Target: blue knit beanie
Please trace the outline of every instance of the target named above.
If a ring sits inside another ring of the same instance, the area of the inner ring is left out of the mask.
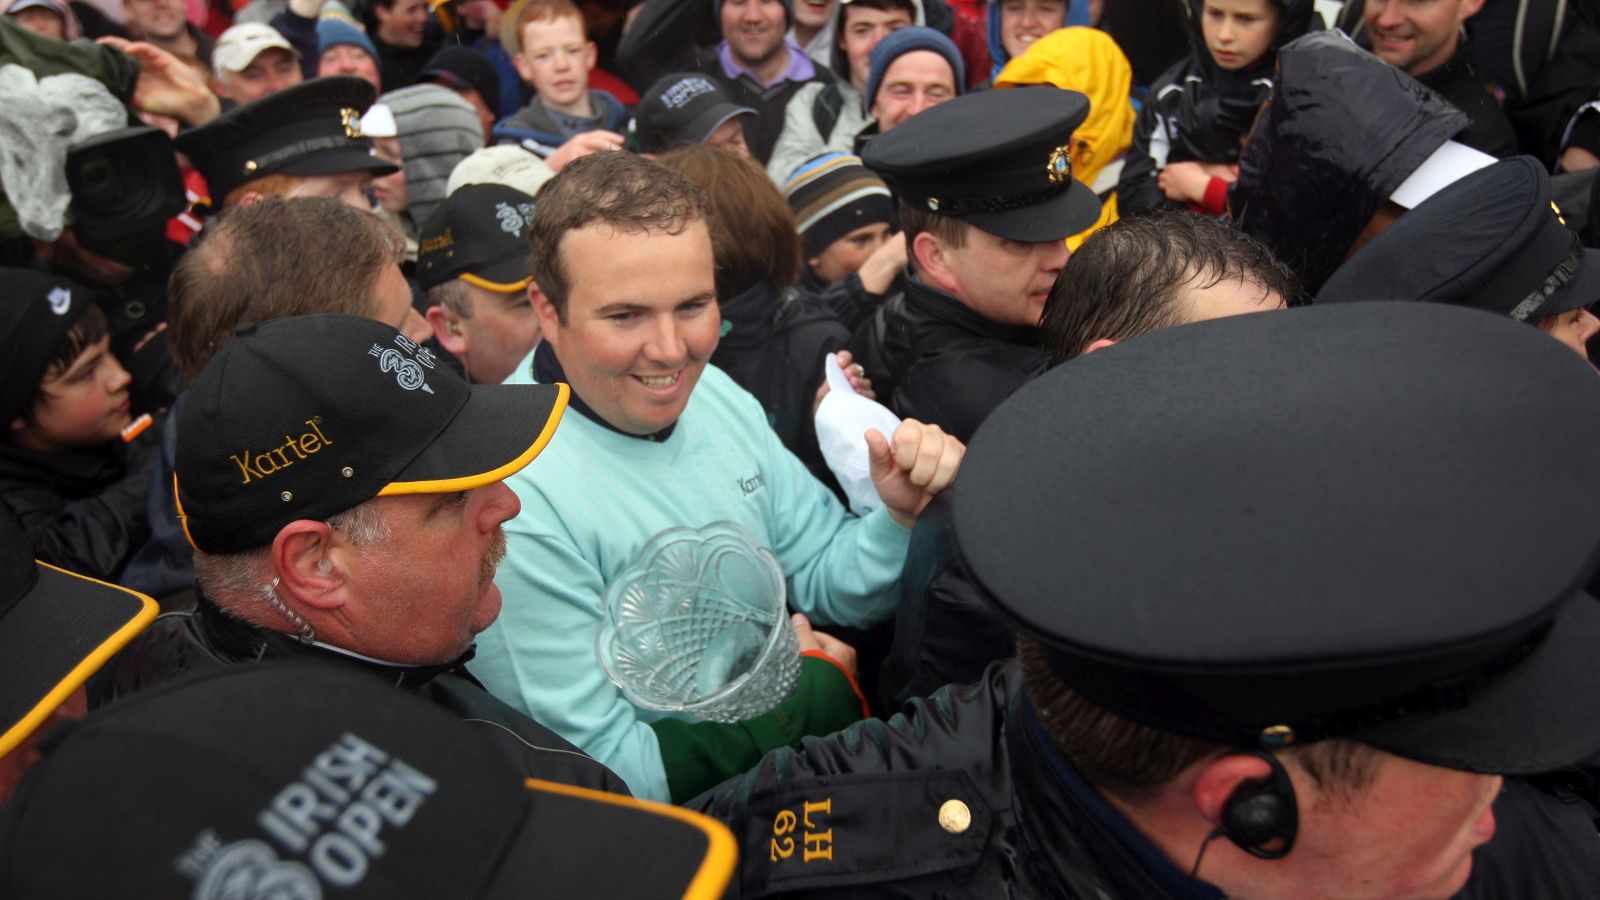
[[[954,75],[954,83],[957,94],[963,93],[965,84],[964,65],[959,51],[950,38],[933,28],[918,26],[910,26],[893,31],[874,47],[869,56],[870,66],[865,98],[867,107],[871,108],[885,72],[895,59],[909,52],[924,50],[933,52],[944,58],[950,66]]]
[[[365,32],[340,18],[318,18],[316,28],[318,39],[318,51],[319,56],[332,47],[343,45],[354,45],[365,51],[377,63],[379,59],[375,46]]]

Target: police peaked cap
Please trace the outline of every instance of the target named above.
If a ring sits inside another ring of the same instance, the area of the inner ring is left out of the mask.
[[[370,83],[352,76],[329,76],[314,79],[234,108],[201,127],[179,134],[176,148],[188,156],[206,180],[213,208],[220,208],[227,194],[246,182],[271,174],[311,176],[367,171],[380,175],[396,172],[399,168],[372,155],[371,142],[360,132],[359,118],[373,103],[377,93]]]
[[[962,95],[908,118],[892,130],[869,141],[862,151],[863,162],[882,176],[900,200],[915,209],[964,219],[982,230],[1003,238],[1026,242],[1058,241],[1088,228],[1098,221],[1101,205],[1091,189],[1071,176],[1072,133],[1088,116],[1089,100],[1081,93],[1040,85]]]
[[[1317,295],[1318,304],[1368,300],[1411,300],[1471,306],[1530,322],[1600,301],[1600,250],[1583,248],[1576,232],[1565,227],[1553,205],[1550,176],[1538,160],[1524,156],[1502,160],[1466,176],[1444,188],[1387,228],[1335,272]]]
[[[1152,728],[1228,745],[1271,748],[1345,736],[1421,762],[1470,771],[1515,774],[1548,771],[1599,751],[1600,603],[1580,591],[1600,551],[1600,474],[1591,457],[1600,440],[1600,376],[1557,341],[1503,317],[1442,305],[1366,303],[1242,315],[1162,330],[1074,360],[1022,388],[988,418],[971,443],[952,501],[959,548],[984,590],[1043,645],[1048,662],[1064,683],[1095,704]]]

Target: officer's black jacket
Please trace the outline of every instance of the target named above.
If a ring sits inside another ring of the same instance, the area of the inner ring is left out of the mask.
[[[996,664],[978,684],[951,688],[912,703],[891,720],[869,719],[829,737],[804,739],[802,751],[775,750],[752,772],[729,781],[687,805],[728,823],[740,845],[741,867],[730,897],[794,896],[944,898],[1041,897],[1163,898],[1183,896],[1183,875],[1167,864],[1148,869],[1072,791],[1066,790],[1040,748],[1015,664]],[[1196,884],[1195,898],[1218,896],[1205,884]]]
[[[1045,370],[1050,357],[1037,347],[1037,328],[995,324],[974,312],[956,299],[924,284],[908,272],[903,293],[890,297],[853,335],[848,347],[873,383],[876,393],[897,415],[937,425],[963,442],[969,441],[983,419],[1021,385]]]
[[[825,896],[831,898],[1101,898],[1105,900],[1212,900],[1221,894],[1204,881],[1193,882],[1095,793],[1059,754],[1049,749],[1028,703],[1017,664],[992,665],[977,684],[951,687],[912,702],[890,720],[868,719],[830,736],[804,738],[800,752],[786,748],[769,753],[760,765],[685,804],[727,823],[739,843],[740,869],[729,898]],[[1555,789],[1537,779],[1510,779],[1493,806],[1503,834],[1474,853],[1473,875],[1460,898],[1589,898],[1600,881],[1600,850],[1595,841],[1594,807],[1571,790],[1574,778],[1593,788],[1593,764],[1564,774],[1566,787]],[[960,815],[948,816],[949,807],[959,804]]]
[[[194,611],[164,613],[105,666],[89,683],[91,709],[141,689],[195,672],[211,671],[225,666],[288,659],[316,659],[361,670],[435,703],[475,727],[486,729],[511,759],[523,765],[527,776],[626,795],[630,792],[618,776],[562,738],[490,695],[464,667],[473,651],[448,664],[436,666],[399,666],[368,662],[336,652],[302,644],[296,637],[260,629],[226,615],[202,594]]]
[[[1470,44],[1463,39],[1452,58],[1431,71],[1416,76],[1418,81],[1442,96],[1469,117],[1469,127],[1456,138],[1460,142],[1500,159],[1515,155],[1519,152],[1516,135],[1509,120],[1479,76],[1473,65]]]

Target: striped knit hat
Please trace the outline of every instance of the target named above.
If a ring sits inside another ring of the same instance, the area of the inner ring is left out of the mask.
[[[409,211],[415,223],[425,222],[445,199],[447,180],[453,169],[470,154],[484,146],[482,125],[474,108],[449,88],[434,84],[417,84],[384,94],[378,100],[391,110],[397,128],[409,199]]]
[[[883,180],[864,165],[859,157],[841,152],[830,152],[811,158],[793,172],[783,187],[783,192],[795,216],[807,257],[815,256],[848,233],[865,225],[881,222],[894,223],[894,208],[889,190]]]

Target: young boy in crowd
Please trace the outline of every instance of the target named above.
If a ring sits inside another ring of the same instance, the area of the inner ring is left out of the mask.
[[[129,374],[109,351],[108,320],[86,288],[63,278],[29,270],[0,269],[0,276],[10,287],[0,305],[0,419],[6,426],[0,445],[0,501],[30,538],[38,559],[103,581],[115,581],[129,558],[147,540],[146,496],[157,447],[149,416],[135,417],[131,409]]]
[[[524,108],[500,121],[493,130],[493,143],[518,143],[546,158],[556,170],[572,159],[600,149],[620,149],[629,114],[623,103],[606,91],[589,88],[589,77],[597,62],[597,46],[588,39],[582,13],[570,0],[532,0],[519,8],[514,28],[517,46],[513,50],[513,62],[522,78],[533,87],[536,95]]]
[[[1263,101],[1272,91],[1271,77],[1278,48],[1307,32],[1313,5],[1307,0],[1191,0],[1190,55],[1157,78],[1139,115],[1117,191],[1122,216],[1162,206],[1186,206],[1195,211],[1217,216],[1225,212],[1228,186],[1235,180],[1241,143]]]

